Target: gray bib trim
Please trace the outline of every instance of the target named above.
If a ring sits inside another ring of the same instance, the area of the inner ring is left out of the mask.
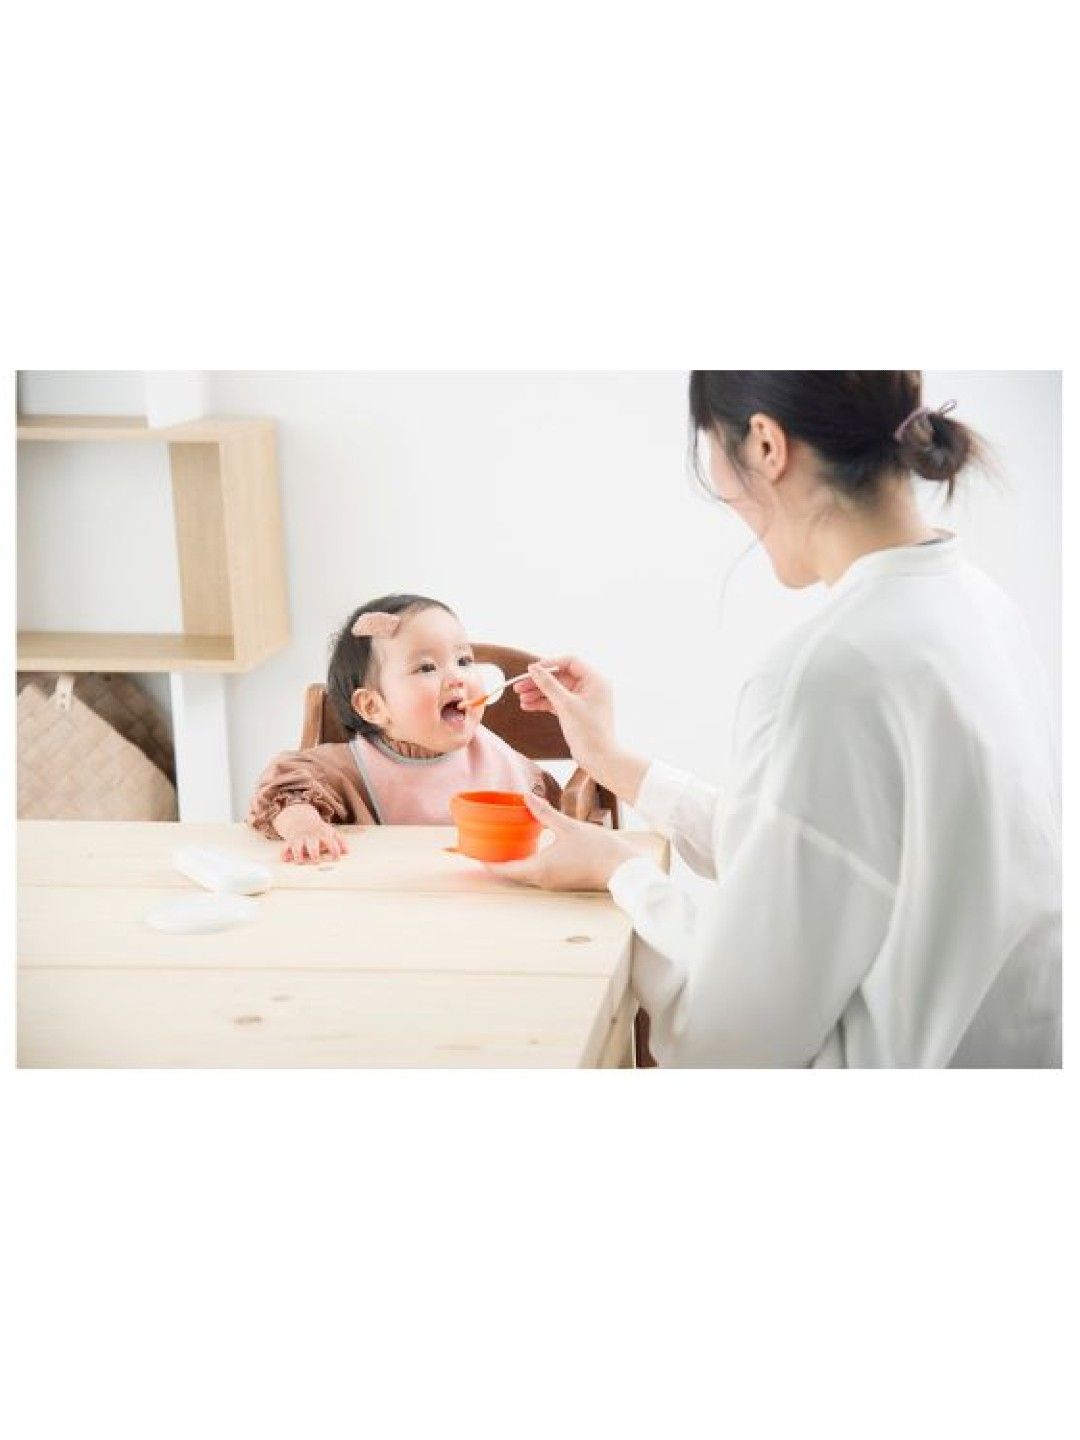
[[[362,784],[368,798],[376,824],[385,824],[363,756],[360,736],[356,736],[348,743],[361,778]]]

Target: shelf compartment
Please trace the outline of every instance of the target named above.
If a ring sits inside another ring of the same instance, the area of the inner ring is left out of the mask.
[[[281,507],[277,470],[275,421],[263,418],[208,417],[165,427],[149,427],[144,417],[103,417],[38,416],[18,418],[17,437],[24,441],[153,441],[166,444],[169,457],[184,634],[179,635],[24,632],[18,637],[20,670],[177,671],[190,670],[249,671],[285,646],[290,638]]]

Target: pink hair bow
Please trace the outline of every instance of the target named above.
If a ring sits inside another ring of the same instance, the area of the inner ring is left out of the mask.
[[[353,625],[351,632],[355,637],[384,638],[391,638],[396,634],[401,622],[400,616],[390,614],[386,612],[366,612],[359,617]]]

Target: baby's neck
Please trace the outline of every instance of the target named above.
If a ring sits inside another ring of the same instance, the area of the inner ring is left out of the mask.
[[[378,737],[380,742],[388,749],[407,758],[433,758],[444,753],[438,750],[429,749],[420,745],[394,738],[383,732]]]

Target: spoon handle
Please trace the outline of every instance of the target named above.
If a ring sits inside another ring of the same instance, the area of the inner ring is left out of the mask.
[[[505,692],[508,687],[520,680],[528,678],[530,672],[526,671],[516,676],[506,679],[498,689],[471,701],[467,702],[467,708],[472,708],[486,703],[494,695],[501,691]],[[559,666],[545,666],[544,668],[553,674],[558,672]]]

